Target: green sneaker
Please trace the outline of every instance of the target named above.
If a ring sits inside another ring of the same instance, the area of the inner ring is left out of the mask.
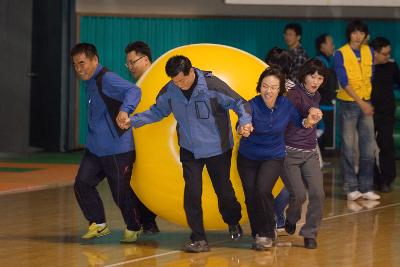
[[[141,234],[142,233],[142,229],[141,229],[138,231],[133,231],[126,229],[124,229],[123,236],[120,242],[124,243],[128,243],[135,242]]]
[[[92,223],[89,227],[87,233],[80,238],[85,239],[90,239],[96,237],[100,237],[111,233],[111,232],[107,225],[103,226],[99,226],[95,223]]]

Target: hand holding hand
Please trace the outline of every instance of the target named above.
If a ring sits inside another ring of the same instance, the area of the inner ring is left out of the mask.
[[[239,127],[238,132],[241,135],[245,137],[248,137],[254,129],[251,123],[249,123]]]
[[[323,115],[322,111],[320,109],[316,108],[312,107],[314,108],[310,108],[309,113],[307,119],[307,123],[312,126],[311,127],[318,123],[321,119],[322,119]]]
[[[117,125],[122,129],[128,129],[130,126],[130,120],[127,112],[121,111],[120,111],[116,119]]]

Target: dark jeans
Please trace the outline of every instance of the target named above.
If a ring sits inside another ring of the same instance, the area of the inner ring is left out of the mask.
[[[289,202],[290,193],[289,192],[286,187],[283,187],[281,191],[276,197],[274,203],[274,211],[276,219],[276,223],[277,227],[284,227],[285,221],[285,209]]]
[[[274,198],[272,192],[272,190],[278,178],[282,171],[283,163],[283,158],[261,161],[251,160],[238,153],[237,164],[238,171],[241,179],[245,196],[246,205],[253,237],[257,234],[262,237],[266,237],[275,238]]]
[[[375,113],[374,116],[374,122],[376,137],[377,144],[380,150],[379,155],[379,169],[376,165],[375,172],[375,183],[377,186],[384,185],[390,185],[394,180],[396,176],[395,151],[393,135],[395,120],[394,115],[390,115]]]
[[[99,157],[86,150],[82,160],[75,180],[74,189],[77,200],[82,211],[86,219],[91,223],[104,223],[106,222],[103,204],[96,187],[106,176],[108,181],[114,201],[120,209],[124,220],[129,230],[136,231],[140,229],[140,217],[136,205],[136,199],[130,184],[133,164],[135,160],[135,151],[107,156]]]
[[[241,217],[241,207],[236,198],[235,193],[230,178],[230,171],[232,150],[216,156],[205,158],[195,159],[193,153],[183,148],[180,148],[180,159],[182,163],[183,171],[183,175],[185,180],[184,199],[184,206],[187,222],[192,231],[191,240],[194,241],[207,240],[206,237],[203,222],[203,212],[201,203],[202,189],[202,173],[204,166],[206,166],[217,197],[219,210],[225,223],[232,225],[238,224]]]

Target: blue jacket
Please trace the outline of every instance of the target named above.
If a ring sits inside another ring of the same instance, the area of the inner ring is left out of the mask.
[[[210,73],[205,73],[195,68],[198,78],[197,83],[193,90],[190,100],[185,97],[180,88],[175,85],[172,81],[168,82],[161,90],[156,99],[156,103],[151,106],[149,110],[136,114],[131,118],[133,127],[137,128],[147,124],[159,121],[170,114],[172,112],[177,122],[177,128],[179,145],[193,153],[196,159],[209,157],[221,154],[225,152],[233,147],[233,140],[229,113],[229,109],[233,109],[237,114],[239,118],[239,124],[243,125],[251,122],[250,109],[249,104],[226,84],[222,81]]]
[[[88,126],[88,131],[86,141],[86,147],[89,151],[98,156],[104,156],[122,153],[134,150],[134,145],[133,136],[131,131],[127,131],[121,136],[118,135],[106,106],[98,91],[96,83],[96,78],[103,66],[99,64],[96,69],[94,75],[88,80],[84,82],[87,90],[87,98],[88,104],[87,108]],[[120,111],[124,111],[129,114],[133,112],[139,103],[141,96],[141,91],[136,85],[123,79],[115,73],[110,72],[106,72],[103,77],[102,82],[103,91],[105,95],[122,102]]]
[[[249,137],[242,137],[240,142],[239,153],[249,159],[254,160],[268,160],[276,158],[284,158],[286,154],[285,143],[285,131],[290,121],[299,127],[302,127],[302,118],[301,116],[291,102],[284,96],[279,96],[276,101],[274,109],[267,108],[260,94],[249,101],[252,111],[252,118],[254,130]]]

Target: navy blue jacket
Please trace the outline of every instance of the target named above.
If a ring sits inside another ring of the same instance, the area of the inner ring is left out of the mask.
[[[119,136],[114,126],[113,121],[103,100],[99,93],[96,83],[96,78],[103,66],[99,64],[96,69],[94,75],[88,80],[84,82],[87,90],[87,99],[88,103],[87,107],[88,129],[86,140],[86,147],[89,151],[98,156],[104,156],[128,152],[134,150],[134,145],[133,136],[131,131],[126,131],[123,135]],[[124,111],[129,114],[133,112],[137,106],[141,98],[141,90],[134,84],[125,80],[113,72],[106,72],[103,77],[102,81],[103,93],[112,98],[123,102],[119,111]]]
[[[185,97],[180,88],[175,85],[172,81],[168,82],[161,90],[156,99],[156,103],[151,106],[149,110],[134,115],[131,119],[133,128],[137,128],[147,124],[159,121],[170,114],[172,112],[177,122],[177,126],[179,145],[193,153],[195,158],[205,158],[221,154],[225,152],[233,147],[233,140],[229,113],[229,109],[233,109],[238,114],[240,126],[251,122],[250,108],[248,103],[225,83],[213,75],[209,72],[205,72],[195,69],[198,79],[197,83],[189,100]]]
[[[239,149],[239,153],[249,159],[254,160],[267,160],[277,158],[283,158],[286,156],[285,141],[285,131],[290,121],[299,127],[302,127],[302,117],[286,96],[279,96],[276,100],[275,107],[272,109],[268,108],[260,95],[258,95],[249,101],[252,111],[252,121],[254,129],[250,136],[241,138]]]

